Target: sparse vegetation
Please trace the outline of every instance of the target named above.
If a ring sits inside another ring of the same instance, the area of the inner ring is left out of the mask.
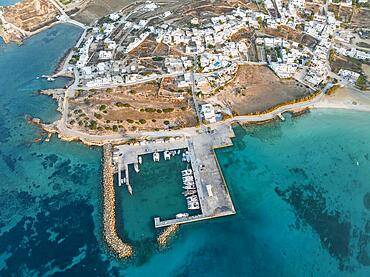
[[[116,105],[114,106],[121,107],[131,107],[131,105],[127,103],[118,102],[114,104]]]

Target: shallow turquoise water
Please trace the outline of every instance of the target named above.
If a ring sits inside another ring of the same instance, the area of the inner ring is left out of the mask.
[[[19,0],[0,0],[0,6],[6,6],[13,5],[21,1]]]
[[[0,179],[0,276],[43,276],[47,275],[80,276],[266,276],[370,276],[370,242],[370,170],[370,121],[369,114],[344,111],[315,111],[304,116],[265,126],[235,129],[237,134],[233,147],[216,151],[238,213],[234,216],[181,226],[180,230],[168,248],[158,251],[150,235],[151,227],[134,219],[143,214],[150,219],[151,213],[140,209],[135,201],[124,203],[130,211],[126,214],[123,210],[123,223],[130,222],[129,232],[137,252],[134,258],[125,262],[117,261],[105,248],[101,232],[100,149],[86,147],[76,143],[64,143],[54,138],[50,143],[34,143],[38,130],[24,121],[25,115],[30,114],[48,120],[57,118],[56,105],[49,97],[36,95],[35,90],[52,85],[64,86],[65,80],[58,80],[57,85],[35,79],[39,75],[50,73],[63,53],[75,43],[81,31],[73,27],[59,25],[28,40],[21,47],[0,44]],[[138,184],[134,184],[134,193],[148,186],[137,178]],[[164,216],[177,212],[160,208]],[[156,205],[148,197],[145,206]],[[144,232],[144,239],[139,239]]]
[[[117,205],[120,210],[121,219],[124,224],[122,230],[127,236],[129,240],[136,241],[148,239],[155,239],[154,221],[153,218],[158,216],[163,220],[175,218],[176,214],[183,212],[187,212],[187,206],[185,197],[181,194],[183,189],[181,170],[187,169],[187,163],[182,161],[182,155],[175,155],[169,160],[164,160],[163,156],[163,152],[160,153],[161,159],[159,162],[154,162],[151,154],[142,156],[143,162],[140,166],[140,172],[135,172],[133,165],[129,165],[129,169],[130,183],[133,188],[133,195],[129,194],[125,186],[116,186],[117,199],[119,203]]]

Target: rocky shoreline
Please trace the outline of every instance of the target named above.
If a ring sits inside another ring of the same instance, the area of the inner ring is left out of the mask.
[[[103,147],[103,207],[103,230],[104,238],[109,248],[113,250],[116,255],[120,258],[127,258],[133,255],[133,248],[128,244],[123,242],[119,237],[117,233],[116,227],[115,208],[115,194],[113,176],[112,155],[111,151],[113,147],[109,144],[105,144]]]

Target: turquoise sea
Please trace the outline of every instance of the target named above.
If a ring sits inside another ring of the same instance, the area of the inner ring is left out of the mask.
[[[150,197],[151,181],[169,186],[178,182],[176,164],[164,166],[145,159],[141,174],[133,177],[135,198],[128,199],[128,195],[122,192],[122,208],[119,228],[123,237],[129,239],[137,250],[135,256],[127,261],[119,261],[106,249],[101,232],[101,152],[99,148],[89,148],[77,143],[66,143],[54,138],[48,143],[33,142],[41,134],[37,128],[26,123],[25,116],[29,114],[50,121],[57,119],[56,104],[49,97],[38,95],[37,90],[52,86],[63,86],[68,80],[58,80],[54,83],[37,80],[37,76],[51,73],[67,49],[73,46],[82,31],[72,26],[58,25],[29,39],[21,46],[0,44],[0,276],[370,276],[370,118],[368,113],[344,111],[320,110],[295,118],[258,127],[235,127],[236,136],[233,147],[218,150],[217,154],[238,214],[234,216],[182,226],[167,248],[157,249],[154,238],[155,230],[141,217],[148,219],[152,216],[146,207],[153,207],[153,213],[168,216],[184,204],[179,200],[164,206],[165,196]],[[157,190],[170,195],[177,190]]]
[[[13,5],[21,1],[19,0],[1,0],[0,2],[0,6],[8,6]]]

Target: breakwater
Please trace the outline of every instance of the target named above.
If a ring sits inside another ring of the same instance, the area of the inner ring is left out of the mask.
[[[103,228],[104,238],[110,248],[121,258],[125,258],[130,257],[133,253],[132,247],[128,244],[123,242],[119,237],[117,233],[116,227],[115,206],[115,195],[113,175],[112,156],[112,146],[109,144],[105,144],[103,147]]]
[[[173,225],[166,227],[164,231],[158,236],[157,241],[160,247],[161,246],[165,246],[167,244],[168,240],[171,236],[173,234],[176,232],[179,226],[178,224],[173,224]]]

